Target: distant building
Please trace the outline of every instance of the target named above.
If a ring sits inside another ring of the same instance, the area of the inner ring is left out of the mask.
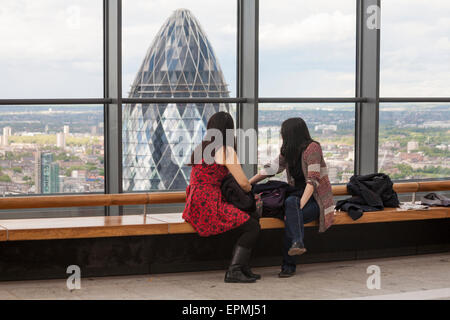
[[[129,104],[123,110],[123,191],[156,190],[184,190],[189,182],[191,167],[187,165],[191,151],[203,138],[209,117],[219,111],[230,111],[233,115],[234,106],[222,103],[192,103],[186,104],[161,103],[157,104]],[[179,97],[190,98],[209,97],[220,98],[229,97],[229,92],[217,58],[214,53],[211,45],[199,23],[189,10],[179,9],[172,14],[159,31],[149,49],[131,87],[130,98],[162,98]]]
[[[65,138],[65,134],[63,133],[57,133],[57,147],[60,148],[65,149],[66,145]]]
[[[71,173],[71,177],[74,178],[85,179],[87,175],[87,171],[85,170],[73,170]]]
[[[36,171],[35,186],[36,184],[36,193],[44,193],[42,194],[51,193],[60,193],[59,172],[59,165],[54,162],[53,154],[49,153],[42,153],[38,151],[36,154],[36,161],[35,166],[37,170]]]
[[[338,169],[335,167],[328,167],[328,172],[329,180],[332,182],[337,181],[337,179]]]
[[[68,125],[64,125],[63,129],[63,133],[67,135],[70,133],[70,130]]]
[[[419,145],[417,141],[409,141],[407,144],[407,152],[410,153],[412,151],[417,150],[419,149]]]
[[[411,162],[422,161],[424,160],[424,156],[422,154],[418,153],[407,153],[403,152],[399,154],[402,161],[407,161]]]
[[[41,153],[40,151],[36,151],[35,154],[35,168],[34,172],[35,176],[35,192],[36,194],[40,194],[41,192]]]
[[[9,136],[13,135],[12,134],[12,132],[11,127],[4,127],[3,130],[3,134],[1,144],[4,146],[8,146],[9,144]]]
[[[350,178],[355,174],[352,172],[343,172],[342,174],[341,181],[342,183],[346,183],[350,181]]]
[[[448,121],[427,121],[426,123],[425,121],[421,127],[428,128],[450,128],[450,122]]]
[[[321,130],[321,131],[325,132],[327,131],[329,132],[334,131],[332,132],[337,131],[337,125],[333,125],[321,124],[320,125],[316,125],[314,130],[317,131]]]
[[[396,141],[388,141],[384,142],[381,146],[383,148],[395,149],[399,149],[401,145],[400,146],[400,142]]]
[[[348,152],[347,159],[345,159],[349,161],[354,159],[354,150]]]

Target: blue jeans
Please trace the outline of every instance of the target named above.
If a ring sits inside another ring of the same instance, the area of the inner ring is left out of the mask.
[[[304,246],[303,237],[304,239],[304,224],[311,222],[318,219],[320,214],[319,206],[312,195],[302,210],[300,207],[300,197],[296,196],[289,196],[285,201],[285,232],[283,250],[283,264],[282,268],[291,271],[295,271],[296,265],[295,257],[288,255],[288,251],[293,242],[298,242]]]

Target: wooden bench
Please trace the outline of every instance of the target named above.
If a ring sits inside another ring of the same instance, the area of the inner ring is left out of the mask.
[[[0,226],[0,241],[6,241],[7,239],[7,230],[4,228]]]
[[[147,214],[137,215],[86,217],[52,218],[26,219],[12,219],[0,220],[0,241],[89,238],[151,235],[178,234],[194,233],[192,226],[182,220],[181,213],[159,214]],[[185,201],[185,192],[169,192],[167,193],[113,194],[105,195],[38,196],[34,197],[0,198],[0,210],[5,209],[64,207],[99,206],[169,203],[181,203]],[[336,211],[335,216],[335,225],[340,225],[405,221],[450,218],[450,207],[431,207],[426,210],[416,210],[400,211],[395,208],[386,208],[382,211],[365,212],[363,216],[357,220],[352,220],[346,212]],[[394,184],[394,190],[399,193],[441,191],[450,189],[450,181],[416,182]],[[269,229],[284,228],[284,222],[274,218],[261,218],[260,223],[262,229]],[[333,186],[333,195],[347,195],[345,186]],[[317,221],[304,225],[308,227],[317,226]]]

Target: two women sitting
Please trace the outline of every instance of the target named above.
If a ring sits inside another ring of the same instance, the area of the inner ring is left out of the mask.
[[[184,220],[191,224],[200,236],[211,236],[235,230],[239,236],[234,248],[230,265],[225,275],[224,282],[254,282],[262,277],[251,271],[249,263],[252,251],[257,242],[261,226],[257,220],[224,199],[220,188],[222,180],[230,173],[245,192],[250,192],[253,184],[286,170],[288,183],[298,189],[303,191],[301,196],[289,196],[285,201],[285,242],[283,250],[283,261],[279,277],[287,277],[295,274],[296,264],[293,256],[302,254],[306,251],[303,240],[305,223],[319,219],[319,232],[323,232],[332,225],[334,209],[332,192],[320,144],[316,141],[312,140],[305,122],[300,118],[292,118],[284,121],[281,128],[282,144],[279,156],[270,163],[266,164],[263,170],[248,180],[237,157],[235,142],[227,144],[228,133],[235,128],[232,116],[225,112],[218,112],[209,119],[207,126],[207,136],[191,155],[192,168],[189,185],[186,190],[186,204],[183,214]],[[221,140],[217,141],[208,138],[208,131],[220,132]],[[215,147],[211,148],[213,142]]]

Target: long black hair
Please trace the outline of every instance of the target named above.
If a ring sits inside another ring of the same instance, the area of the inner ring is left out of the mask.
[[[193,165],[195,160],[197,160],[194,155],[196,153],[201,151],[201,155],[203,156],[203,152],[208,145],[214,142],[220,146],[224,146],[228,144],[233,144],[231,145],[236,152],[236,140],[233,134],[233,141],[226,141],[227,134],[227,130],[234,130],[234,121],[232,117],[228,112],[220,111],[211,116],[207,124],[207,131],[202,143],[197,146],[192,153],[189,165]],[[215,142],[215,136],[210,137],[208,133],[208,129],[215,129],[220,131],[222,135],[222,141]],[[215,157],[215,149],[212,149],[211,156]]]
[[[291,118],[284,121],[281,127],[282,145],[280,151],[281,155],[286,159],[288,166],[289,172],[294,178],[300,175],[302,170],[301,163],[301,157],[303,152],[311,142],[317,142],[320,146],[320,143],[312,139],[305,121],[299,117]]]

